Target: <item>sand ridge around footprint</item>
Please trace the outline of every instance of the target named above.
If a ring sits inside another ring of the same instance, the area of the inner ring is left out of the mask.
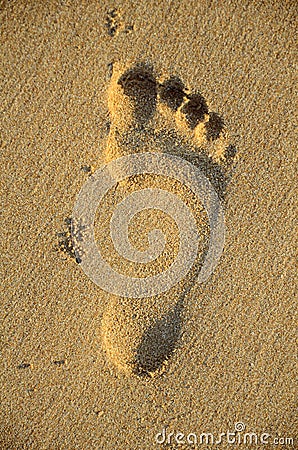
[[[103,315],[101,333],[103,345],[109,360],[125,373],[150,378],[164,372],[174,352],[181,345],[183,333],[187,333],[187,324],[182,316],[187,295],[201,268],[208,249],[210,228],[207,215],[201,202],[188,187],[176,180],[152,174],[142,174],[128,177],[117,184],[116,188],[109,191],[99,206],[95,223],[95,233],[97,244],[106,261],[119,272],[131,277],[147,277],[163,271],[172,264],[179,250],[179,234],[174,220],[162,212],[149,208],[138,213],[131,222],[128,230],[130,243],[143,252],[148,245],[148,235],[153,229],[160,228],[165,237],[165,248],[160,256],[146,264],[137,264],[120,257],[115,250],[109,231],[109,225],[113,210],[129,193],[148,188],[158,188],[172,193],[181,199],[193,213],[200,237],[196,261],[187,275],[165,293],[145,298],[130,298],[108,295],[108,305]],[[132,67],[126,68],[114,64],[112,77],[108,91],[108,106],[111,118],[111,127],[104,151],[104,159],[106,163],[129,154],[147,152],[172,154],[185,159],[198,167],[210,181],[219,198],[224,201],[226,188],[235,164],[236,148],[229,144],[223,120],[219,114],[209,111],[208,104],[200,92],[190,92],[177,76],[156,75],[152,66],[144,63],[139,63]]]

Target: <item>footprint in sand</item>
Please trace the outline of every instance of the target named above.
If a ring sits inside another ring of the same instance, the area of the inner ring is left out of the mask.
[[[235,161],[236,148],[228,144],[226,131],[223,120],[218,113],[210,112],[206,100],[199,92],[189,92],[178,77],[158,77],[151,66],[141,63],[127,69],[114,66],[108,94],[108,105],[111,117],[111,126],[104,152],[104,157],[108,170],[104,175],[107,187],[103,190],[99,205],[94,205],[94,238],[98,251],[104,261],[98,273],[96,282],[101,286],[101,273],[108,264],[115,271],[105,279],[106,283],[110,282],[107,307],[103,315],[101,333],[105,350],[110,360],[123,372],[151,378],[163,372],[187,329],[183,316],[187,293],[198,280],[205,281],[213,270],[212,261],[216,255],[216,247],[210,250],[216,221],[222,210],[226,189]],[[129,159],[128,172],[123,171],[117,162],[131,154],[146,160],[146,155],[154,155],[147,169],[135,170],[140,162]],[[134,296],[134,280],[149,281],[157,287]],[[192,265],[184,273],[179,264],[175,266],[174,261],[182,258],[181,249],[188,255]],[[119,274],[123,283],[120,288],[131,294],[119,295],[112,278],[113,273]],[[201,175],[199,196],[185,179]],[[171,273],[171,280],[167,280],[169,288],[158,278],[159,273]],[[88,193],[97,183],[91,176],[85,198],[87,204],[91,197]],[[82,268],[90,275],[96,264],[91,263]],[[171,157],[176,173],[165,170]],[[173,277],[171,271],[174,265],[184,276]],[[84,255],[76,246],[77,256],[84,266]],[[181,245],[181,237],[187,229],[186,241]],[[154,159],[155,170],[149,170]],[[192,212],[187,215],[182,206]],[[196,239],[195,247],[191,241],[192,237]],[[196,236],[193,231],[192,224],[196,229]],[[139,201],[142,206],[134,207]],[[116,208],[121,212],[115,215]],[[138,196],[141,191],[144,197]]]

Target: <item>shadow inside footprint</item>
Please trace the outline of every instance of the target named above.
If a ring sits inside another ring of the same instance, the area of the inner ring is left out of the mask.
[[[124,94],[131,98],[134,103],[134,113],[136,121],[136,125],[145,125],[152,117],[156,109],[157,93],[157,84],[152,67],[145,64],[139,64],[128,70],[119,78],[118,83],[122,88]]]
[[[135,360],[132,363],[134,374],[143,377],[152,377],[153,373],[158,373],[164,364],[172,355],[181,336],[182,321],[183,299],[181,299],[176,304],[174,308],[165,316],[158,320],[145,332],[137,349]]]

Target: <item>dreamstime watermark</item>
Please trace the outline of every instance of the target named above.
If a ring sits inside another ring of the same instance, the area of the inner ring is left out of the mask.
[[[182,158],[168,154],[147,153],[132,154],[119,158],[100,168],[89,178],[82,188],[77,198],[72,215],[72,239],[75,253],[84,272],[99,286],[107,292],[124,297],[139,298],[152,296],[167,291],[174,285],[184,278],[193,265],[197,257],[199,236],[197,230],[195,218],[192,213],[179,197],[163,189],[141,189],[130,194],[117,205],[110,222],[110,232],[113,244],[119,255],[128,260],[140,263],[146,263],[155,259],[163,252],[165,241],[163,233],[157,229],[151,231],[148,235],[149,248],[144,251],[140,251],[133,247],[128,238],[128,226],[135,214],[148,208],[161,210],[173,218],[179,230],[180,244],[178,254],[169,268],[161,273],[156,275],[143,278],[131,277],[122,274],[114,270],[103,258],[95,242],[94,229],[95,214],[99,204],[107,192],[127,177],[144,174],[152,174],[174,179],[186,186],[198,197],[207,212],[210,226],[209,247],[204,262],[197,279],[199,283],[206,281],[212,273],[220,258],[224,245],[224,212],[220,201],[211,183],[197,167]]]
[[[242,422],[237,422],[234,426],[234,430],[218,433],[211,433],[207,432],[199,433],[192,433],[186,434],[179,432],[170,431],[165,428],[155,436],[155,444],[166,444],[171,445],[175,444],[194,445],[210,445],[231,444],[239,445],[243,444],[250,445],[260,445],[266,446],[267,445],[277,445],[294,446],[294,440],[292,437],[274,436],[270,433],[264,432],[259,433],[246,431],[246,425]]]

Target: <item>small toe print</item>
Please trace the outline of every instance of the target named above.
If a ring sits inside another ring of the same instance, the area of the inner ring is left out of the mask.
[[[162,102],[166,103],[168,107],[175,111],[180,107],[183,102],[185,95],[185,87],[181,80],[177,77],[171,77],[159,86],[159,95]]]
[[[232,165],[236,156],[237,150],[235,146],[231,144],[226,147],[224,156],[228,164]]]
[[[206,114],[208,114],[208,107],[205,99],[200,93],[196,93],[188,96],[189,101],[182,107],[181,112],[184,113],[190,128],[193,129],[198,125],[198,123],[203,121]]]
[[[224,122],[220,115],[214,112],[210,112],[209,116],[209,120],[205,125],[206,133],[206,137],[208,141],[212,141],[218,138],[219,138],[220,134],[224,127]]]

